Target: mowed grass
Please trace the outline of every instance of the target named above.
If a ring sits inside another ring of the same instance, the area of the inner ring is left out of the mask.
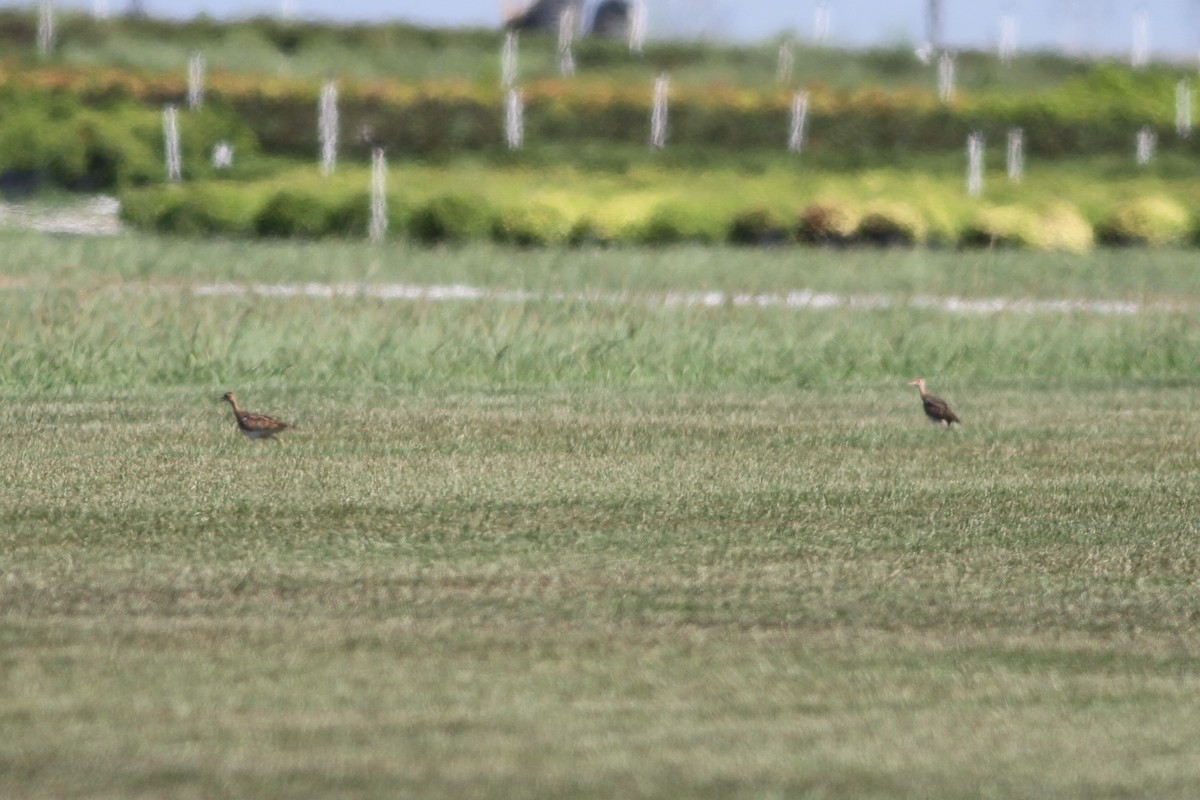
[[[1104,261],[996,257],[987,270],[947,254],[814,254],[807,271],[781,254],[712,250],[545,254],[268,246],[14,237],[7,243],[0,409],[0,790],[12,797],[1031,797],[1193,797],[1200,784],[1200,527],[1196,496],[1200,426],[1194,362],[1137,359],[1162,347],[1186,351],[1193,312],[1107,315],[654,307],[637,299],[600,305],[546,299],[515,304],[540,327],[514,327],[509,348],[531,359],[634,318],[664,356],[639,370],[491,368],[417,348],[404,357],[354,350],[370,329],[401,343],[433,324],[449,351],[514,313],[510,300],[449,303],[189,295],[189,288],[257,268],[262,279],[434,281],[434,270],[484,288],[611,289],[850,290],[903,292],[903,280],[975,297],[1008,282],[1006,295],[1191,302],[1196,297],[1186,257],[1146,257],[1152,286]],[[774,374],[737,366],[742,358],[785,365],[828,337],[869,341],[908,329],[896,358]],[[983,364],[927,374],[966,422],[950,433],[926,425],[907,379],[957,339]],[[281,443],[244,441],[217,395],[232,387],[250,407],[297,423]],[[1040,325],[1054,350],[1077,337],[1098,356],[1068,373],[1024,369]],[[204,369],[177,364],[178,328],[201,342],[223,330],[231,338]],[[726,368],[710,368],[704,342],[728,342]],[[301,347],[285,347],[305,326],[317,332]]]

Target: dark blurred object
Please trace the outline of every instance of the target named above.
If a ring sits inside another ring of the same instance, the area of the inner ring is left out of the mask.
[[[590,31],[591,35],[612,40],[624,40],[629,38],[632,21],[632,13],[631,4],[626,0],[604,0],[597,6]]]
[[[570,8],[579,6],[577,0],[536,0],[523,11],[507,16],[505,27],[511,30],[530,30],[557,31],[562,15]]]

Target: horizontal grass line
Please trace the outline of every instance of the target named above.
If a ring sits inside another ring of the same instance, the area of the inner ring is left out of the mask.
[[[750,307],[807,310],[842,309],[882,310],[901,307],[949,313],[974,314],[1018,313],[1029,314],[1053,314],[1086,313],[1102,315],[1128,316],[1144,313],[1185,313],[1195,311],[1195,305],[1176,303],[1141,303],[1134,301],[1048,299],[1040,300],[996,297],[972,299],[963,297],[918,295],[903,300],[884,294],[844,295],[835,293],[798,290],[785,293],[730,293],[719,291],[650,293],[542,293],[519,290],[491,290],[463,284],[446,285],[324,283],[254,284],[216,283],[193,287],[196,296],[236,296],[250,294],[271,297],[304,297],[319,298],[362,297],[387,300],[444,302],[469,301],[529,302],[535,301],[588,302],[619,304],[640,303],[664,307]]]

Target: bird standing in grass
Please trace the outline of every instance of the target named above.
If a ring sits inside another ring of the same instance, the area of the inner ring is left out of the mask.
[[[962,423],[945,400],[932,395],[927,392],[924,378],[917,378],[909,383],[918,387],[924,411],[930,422],[948,428],[954,423]]]
[[[271,438],[276,434],[294,428],[290,424],[279,421],[268,416],[244,410],[239,406],[237,398],[233,391],[225,393],[221,399],[230,403],[239,429],[250,439]]]

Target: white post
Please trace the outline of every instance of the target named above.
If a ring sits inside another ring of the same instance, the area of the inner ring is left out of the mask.
[[[1020,184],[1023,178],[1024,164],[1024,139],[1023,128],[1012,128],[1008,130],[1007,141],[1007,174],[1011,183]]]
[[[212,165],[215,169],[222,170],[230,168],[233,164],[234,156],[234,148],[227,140],[220,140],[214,147],[211,160]]]
[[[175,105],[168,105],[164,108],[163,117],[163,127],[164,133],[166,166],[168,181],[178,183],[181,179],[181,160],[179,134]]]
[[[388,228],[386,190],[386,162],[383,148],[377,148],[372,149],[371,194],[371,211],[369,227],[369,240],[374,243],[382,241]]]
[[[831,14],[829,3],[825,0],[821,0],[817,5],[814,14],[814,41],[818,43],[824,43],[829,40],[831,32]]]
[[[1148,126],[1140,129],[1137,134],[1136,153],[1136,163],[1140,166],[1148,165],[1154,159],[1157,141],[1157,134]]]
[[[1016,52],[1017,44],[1018,25],[1015,15],[1007,12],[1002,18],[998,56],[1001,62],[1005,64],[1010,63]]]
[[[322,90],[319,106],[318,132],[321,152],[321,174],[327,176],[332,174],[336,165],[338,138],[338,117],[337,98],[338,92],[336,80],[330,80],[325,83]]]
[[[651,124],[651,136],[650,143],[652,148],[659,149],[665,147],[667,132],[669,80],[665,72],[656,80],[654,88]]]
[[[629,50],[634,53],[642,54],[647,34],[648,20],[648,14],[645,0],[633,0],[631,8],[631,16],[629,32]]]
[[[938,91],[941,102],[948,103],[952,101],[955,90],[955,59],[948,51],[943,51],[939,57],[938,68]]]
[[[808,106],[808,92],[800,91],[794,95],[792,107],[788,151],[796,153],[801,153],[803,147]]]
[[[38,49],[41,56],[47,56],[53,51],[55,42],[55,24],[54,9],[52,0],[40,0],[37,28]]]
[[[983,189],[983,171],[984,139],[981,133],[975,132],[969,135],[967,144],[968,158],[967,193],[973,198],[981,196]]]
[[[506,142],[509,149],[518,150],[523,147],[524,127],[523,119],[524,113],[523,92],[514,88],[508,90],[506,98]]]
[[[189,110],[195,111],[201,108],[203,103],[204,77],[206,61],[203,55],[198,52],[192,55],[189,61],[188,78],[188,89],[187,93]]]
[[[782,85],[788,84],[791,80],[794,68],[795,59],[794,55],[793,44],[789,39],[780,44],[777,63],[777,82]]]
[[[1145,67],[1149,61],[1149,16],[1147,10],[1143,7],[1136,11],[1133,20],[1133,27],[1131,57],[1131,67],[1136,68]]]
[[[513,31],[508,31],[505,36],[501,57],[501,76],[502,86],[507,89],[515,85],[517,77],[517,71],[519,42],[517,33]]]
[[[559,25],[557,50],[559,59],[560,74],[564,76],[573,76],[576,68],[572,47],[576,24],[576,7],[568,4],[560,16]]]
[[[110,12],[108,0],[94,0],[93,7],[93,17],[96,19],[108,19]]]
[[[296,15],[296,9],[295,0],[281,0],[280,9],[280,17],[284,20],[292,20]]]
[[[1176,88],[1176,103],[1175,124],[1178,135],[1184,138],[1190,137],[1192,129],[1192,94],[1189,80],[1185,79],[1178,82]]]

